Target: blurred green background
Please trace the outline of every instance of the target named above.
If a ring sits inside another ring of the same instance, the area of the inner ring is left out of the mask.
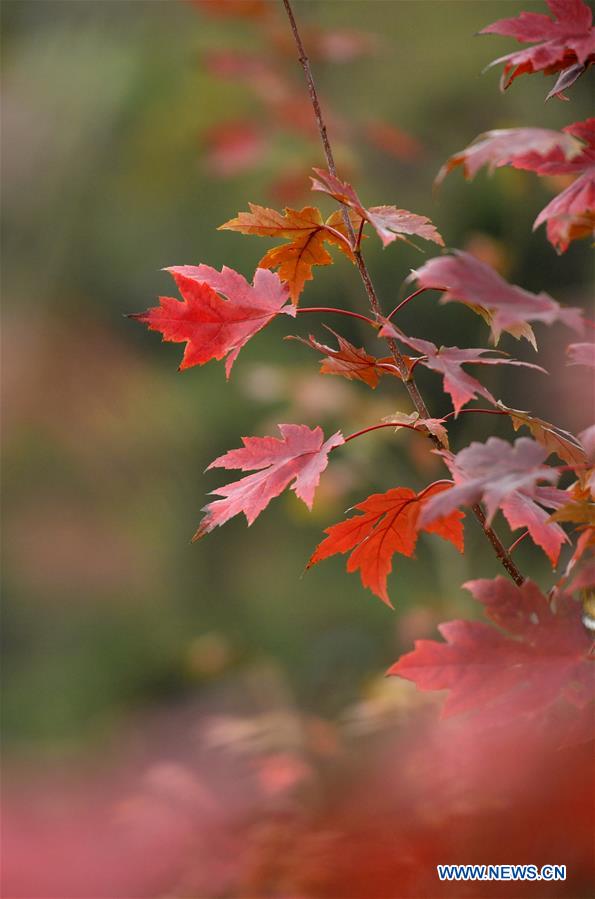
[[[314,140],[290,127],[272,132],[254,165],[220,178],[211,153],[213,128],[237,118],[270,128],[270,114],[247,84],[215,77],[203,61],[211,50],[244,49],[268,59],[272,44],[254,21],[216,17],[198,3],[5,1],[3,6],[4,488],[4,727],[9,750],[21,754],[65,757],[100,742],[139,711],[179,701],[256,662],[276,665],[303,709],[330,718],[362,695],[415,637],[434,636],[436,622],[476,611],[459,585],[470,577],[495,575],[499,569],[472,520],[466,525],[468,552],[463,558],[434,538],[421,538],[416,560],[397,559],[389,587],[397,610],[390,612],[335,558],[300,576],[324,529],[370,492],[400,485],[423,486],[443,471],[413,434],[381,431],[334,454],[311,516],[292,494],[283,495],[249,530],[239,517],[195,546],[189,545],[208,492],[222,482],[221,472],[202,473],[213,457],[237,445],[242,434],[270,434],[278,421],[293,421],[351,432],[409,404],[397,383],[376,390],[317,375],[317,359],[300,344],[282,342],[287,323],[276,322],[243,350],[228,384],[220,363],[176,373],[181,351],[122,316],[154,305],[157,295],[175,293],[162,266],[186,263],[227,264],[250,277],[269,242],[215,230],[250,201],[281,206],[279,178],[323,160]],[[479,75],[488,61],[514,48],[505,39],[472,37],[484,24],[527,7],[526,2],[410,2],[298,2],[296,13],[310,27],[361,30],[379,35],[375,52],[343,63],[314,62],[322,94],[338,118],[354,123],[347,137],[337,129],[337,157],[366,202],[395,204],[431,216],[449,245],[474,248],[497,262],[512,281],[574,304],[586,304],[590,269],[587,243],[575,244],[561,259],[530,225],[555,188],[529,174],[504,170],[468,185],[455,173],[433,199],[432,180],[443,160],[485,129],[523,125],[558,128],[589,114],[588,85],[578,82],[570,104],[544,101],[548,80],[521,78],[502,96],[496,69]],[[501,399],[577,430],[589,424],[589,404],[578,371],[564,368],[564,348],[572,334],[538,330],[550,376],[480,373]],[[401,321],[411,334],[462,346],[487,345],[487,328],[467,310],[426,297],[409,306]],[[404,244],[384,250],[372,236],[366,243],[367,258],[387,312],[403,293],[403,279],[425,256]],[[347,260],[317,271],[303,298],[308,305],[343,305],[365,311],[363,290]],[[365,124],[372,119],[386,122],[418,140],[419,151],[394,155],[363,139]],[[455,430],[455,448],[493,433],[511,437],[507,423],[463,415]],[[436,416],[450,409],[437,378],[424,371],[419,378]],[[538,549],[523,544],[518,553],[523,566],[547,584],[546,567]],[[288,332],[324,336],[321,322],[302,321]],[[506,338],[503,348],[530,360],[534,351]],[[301,91],[300,70],[288,55],[284,71]],[[353,327],[340,329],[359,346],[368,337]],[[313,202],[306,189],[294,204]]]

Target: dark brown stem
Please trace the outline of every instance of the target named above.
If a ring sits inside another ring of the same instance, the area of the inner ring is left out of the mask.
[[[329,172],[336,176],[337,172],[333,154],[312,73],[309,59],[305,50],[294,14],[290,0],[283,0],[297,49],[299,61],[303,70],[307,87],[318,128]],[[355,261],[367,294],[371,310],[377,318],[382,316],[381,306],[356,237],[347,207],[343,206],[343,220],[353,248]],[[411,375],[406,362],[394,338],[387,337],[386,340],[393,358],[415,409],[421,418],[431,418],[427,407],[414,379]],[[479,505],[474,505],[472,509],[499,560],[513,580],[519,585],[525,580],[496,534],[486,523],[485,514]],[[435,435],[430,435],[430,439],[438,449],[446,448]]]
[[[521,586],[525,580],[507,551],[494,531],[486,522],[486,518],[482,508],[479,504],[473,504],[472,509],[475,516],[491,544],[498,559],[517,586]]]

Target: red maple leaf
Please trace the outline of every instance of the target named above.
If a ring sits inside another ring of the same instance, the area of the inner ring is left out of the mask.
[[[444,390],[451,396],[456,416],[466,403],[480,395],[496,405],[496,400],[488,389],[462,369],[463,364],[481,364],[486,365],[505,364],[528,367],[544,372],[542,368],[533,364],[501,357],[483,358],[485,353],[495,353],[495,351],[477,348],[461,349],[457,347],[438,347],[430,341],[405,336],[388,321],[379,332],[380,336],[393,336],[423,355],[420,359],[420,364],[443,375]]]
[[[507,89],[517,77],[523,74],[542,71],[547,75],[579,65],[583,71],[595,56],[595,32],[592,25],[592,10],[581,0],[546,0],[554,18],[541,14],[522,12],[519,17],[499,20],[481,30],[480,34],[496,34],[515,38],[520,42],[536,44],[535,46],[508,54],[493,61],[488,68],[499,63],[505,63],[501,81],[501,90]],[[563,88],[557,85],[556,93]]]
[[[316,177],[312,179],[312,189],[323,192],[353,210],[362,220],[370,223],[375,229],[385,247],[397,239],[403,240],[408,236],[415,235],[444,247],[443,239],[429,218],[390,206],[364,207],[355,190],[350,184],[341,180],[336,176],[322,169],[314,168]]]
[[[497,343],[503,331],[518,337],[523,336],[535,346],[535,339],[529,322],[538,321],[549,324],[559,321],[578,331],[582,332],[582,314],[580,309],[572,307],[563,307],[545,293],[534,294],[518,286],[509,284],[491,267],[468,253],[457,250],[453,254],[436,257],[412,273],[421,287],[443,289],[442,302],[461,302],[483,315],[490,325],[493,341]]]
[[[549,520],[549,515],[542,510],[544,506],[549,509],[561,507],[569,498],[566,492],[538,486],[540,480],[556,484],[559,476],[558,471],[543,464],[550,451],[530,438],[518,438],[513,445],[499,438],[491,437],[485,444],[474,442],[456,455],[439,450],[453,476],[456,485],[447,492],[431,499],[423,508],[420,518],[422,526],[449,514],[461,505],[472,505],[481,501],[486,504],[488,524],[500,508],[512,530],[525,526],[536,544],[543,548],[554,566],[557,562],[561,546],[568,539],[559,525]]]
[[[213,461],[206,470],[216,467],[256,472],[211,492],[224,498],[210,503],[203,509],[205,515],[193,539],[197,540],[239,513],[245,513],[249,526],[272,500],[291,484],[291,488],[302,501],[311,509],[315,492],[320,476],[327,466],[329,453],[336,447],[344,443],[342,434],[337,432],[325,441],[321,427],[311,429],[304,425],[282,424],[278,426],[283,438],[265,437],[242,437],[243,447],[226,453]]]
[[[519,715],[535,715],[550,706],[566,693],[573,702],[586,703],[593,694],[593,662],[589,655],[592,641],[582,624],[580,605],[567,593],[557,593],[551,604],[534,583],[527,581],[520,587],[503,577],[492,580],[475,580],[465,585],[477,601],[483,604],[486,614],[499,629],[481,622],[457,620],[441,624],[438,629],[447,642],[427,640],[416,641],[414,650],[400,658],[386,673],[413,681],[421,691],[450,690],[443,709],[443,716],[472,711],[486,723],[503,723]]]
[[[353,516],[326,529],[327,537],[320,543],[308,563],[308,568],[322,560],[338,553],[351,553],[347,563],[347,572],[359,570],[363,586],[368,588],[392,607],[387,591],[387,577],[392,569],[392,556],[397,552],[410,558],[413,554],[420,530],[435,533],[454,544],[459,551],[463,552],[463,536],[462,513],[455,511],[422,527],[419,522],[420,511],[428,500],[451,489],[449,484],[435,483],[418,494],[409,488],[394,488],[383,494],[374,494],[355,506],[362,514]]]
[[[289,302],[289,291],[276,274],[258,268],[251,286],[241,274],[224,266],[221,272],[206,265],[172,267],[168,269],[179,288],[182,301],[169,297],[160,297],[160,306],[129,316],[148,325],[149,329],[161,332],[165,341],[187,343],[179,370],[227,357],[225,366],[227,378],[242,347],[280,312],[295,316],[295,309]]]

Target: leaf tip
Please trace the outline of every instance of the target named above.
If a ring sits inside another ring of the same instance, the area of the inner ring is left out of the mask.
[[[191,539],[191,545],[201,540],[208,532],[209,534],[210,529],[203,521],[199,526],[196,531],[193,535]]]

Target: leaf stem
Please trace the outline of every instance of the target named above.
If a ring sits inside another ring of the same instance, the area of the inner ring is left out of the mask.
[[[413,425],[405,424],[401,424],[397,422],[388,422],[374,425],[367,427],[353,433],[345,438],[344,443],[349,441],[365,434],[379,429],[391,427],[395,430],[402,427],[415,431],[425,437],[428,436],[422,431]]]
[[[412,300],[421,294],[425,292],[430,289],[442,290],[440,288],[432,288],[422,287],[412,293],[399,303],[391,312],[386,318],[389,322],[393,317],[396,314],[406,305]]]
[[[325,223],[322,227],[322,230],[326,230],[347,247],[350,252],[353,252],[353,247],[347,237],[339,231]]]
[[[418,493],[417,498],[418,500],[422,498],[430,489],[438,485],[446,484],[450,485],[454,485],[453,481],[449,479],[439,479],[426,486],[423,490]]]
[[[282,0],[287,14],[303,71],[310,99],[317,124],[329,172],[336,177],[336,167],[333,154],[312,73],[309,59],[305,50],[292,7],[291,0]],[[346,230],[354,250],[355,260],[369,300],[371,310],[376,317],[380,318],[382,314],[381,306],[360,248],[357,243],[354,229],[346,206],[343,206],[343,218]],[[421,418],[426,419],[431,417],[416,382],[410,375],[405,358],[401,354],[395,339],[387,336],[386,340],[398,370],[415,409]],[[474,505],[472,509],[499,560],[516,584],[520,585],[524,582],[524,578],[514,563],[496,534],[486,521],[485,514],[479,505]],[[434,435],[430,436],[437,448],[444,449],[442,441]]]
[[[478,413],[482,414],[506,416],[510,413],[500,410],[489,409],[481,408],[468,408],[460,410],[458,414]],[[443,416],[444,419],[452,418],[457,416],[457,413],[453,411]]]
[[[329,307],[299,307],[295,310],[298,314],[305,313],[334,313],[358,319],[363,321],[377,329],[377,323],[369,317],[352,311],[339,308]]]
[[[423,363],[428,357],[423,355],[422,356],[415,358],[412,365],[411,366],[409,372],[409,378],[412,378],[412,374],[416,366],[421,362]]]
[[[516,548],[529,534],[529,530],[525,530],[511,545],[508,549],[508,554],[512,554]]]

